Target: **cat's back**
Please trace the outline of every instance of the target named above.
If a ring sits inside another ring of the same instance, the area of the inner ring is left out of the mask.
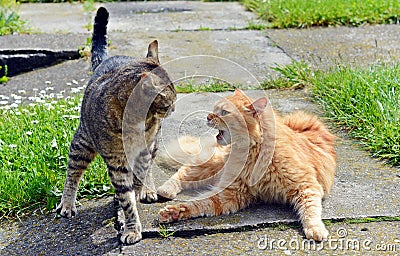
[[[105,60],[94,70],[90,80],[89,83],[90,84],[97,79],[103,75],[104,75],[110,72],[114,72],[123,66],[130,62],[134,62],[137,61],[136,59],[128,56],[114,56]]]
[[[302,136],[308,140],[313,144],[334,155],[334,145],[336,137],[332,134],[326,126],[317,116],[306,113],[301,111],[297,111],[288,115],[283,118],[283,123],[300,136]]]

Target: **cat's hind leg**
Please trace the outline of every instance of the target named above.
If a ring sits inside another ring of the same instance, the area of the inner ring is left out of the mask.
[[[56,208],[57,213],[64,217],[68,218],[76,215],[76,207],[75,203],[78,187],[79,182],[85,171],[89,165],[96,155],[96,151],[84,138],[78,129],[77,133],[74,136],[70,146],[67,174],[63,192],[60,204]]]
[[[295,209],[296,209],[300,217],[303,226],[303,230],[307,239],[312,239],[318,241],[326,240],[329,234],[329,233],[321,219],[322,209],[322,199],[323,195],[322,188],[320,190],[316,189],[309,188],[305,188],[300,190],[294,200]]]

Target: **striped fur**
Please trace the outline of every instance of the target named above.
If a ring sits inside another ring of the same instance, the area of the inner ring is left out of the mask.
[[[108,19],[108,11],[101,6],[96,14],[92,42],[92,64],[93,74],[86,89],[82,102],[80,124],[72,140],[69,154],[68,169],[61,202],[57,208],[57,212],[64,217],[70,217],[76,214],[75,201],[79,182],[88,166],[98,153],[103,159],[107,166],[110,179],[125,216],[125,226],[120,238],[121,242],[131,244],[141,239],[141,225],[136,206],[136,200],[137,194],[141,201],[153,202],[157,199],[151,171],[152,164],[157,149],[156,140],[162,118],[168,115],[170,109],[176,99],[176,91],[167,73],[160,65],[158,57],[158,41],[153,41],[149,46],[146,58],[138,60],[127,56],[120,56],[108,57],[107,51],[106,30]]]
[[[336,162],[336,157],[333,146],[335,137],[328,130],[315,116],[308,115],[302,112],[297,112],[283,118],[275,113],[268,107],[266,98],[262,98],[255,101],[250,99],[238,89],[234,95],[220,101],[215,105],[214,112],[207,117],[209,124],[221,131],[216,140],[222,145],[213,145],[203,148],[203,152],[194,154],[187,148],[198,148],[199,142],[192,138],[181,138],[181,151],[174,142],[168,149],[175,161],[168,160],[163,162],[177,166],[179,160],[184,159],[184,163],[175,174],[158,189],[158,194],[166,197],[173,198],[184,189],[194,189],[201,185],[212,185],[214,189],[202,195],[198,199],[175,205],[169,205],[160,211],[159,217],[162,222],[167,222],[207,215],[208,216],[233,213],[248,206],[256,201],[285,203],[293,205],[301,220],[306,237],[317,241],[326,240],[328,233],[321,219],[322,206],[321,201],[330,191],[333,185]],[[198,156],[213,155],[206,160]]]

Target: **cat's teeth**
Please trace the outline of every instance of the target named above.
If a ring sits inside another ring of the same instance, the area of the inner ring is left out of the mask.
[[[219,140],[223,139],[223,137],[224,131],[220,130],[219,131],[219,132],[217,136],[217,140]]]

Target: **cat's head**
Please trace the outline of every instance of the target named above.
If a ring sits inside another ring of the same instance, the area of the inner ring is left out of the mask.
[[[155,68],[148,72],[142,72],[141,77],[140,85],[143,93],[143,97],[149,98],[145,100],[152,103],[148,112],[157,116],[155,117],[161,118],[165,117],[172,112],[175,108],[174,103],[176,100],[176,91],[174,86],[169,76],[165,70],[160,66],[158,55],[158,43],[156,39],[153,42],[149,44],[148,51],[146,58],[149,63],[154,65]]]
[[[150,72],[146,72],[142,74],[141,85],[143,93],[143,97],[149,98],[145,101],[151,102],[149,112],[156,115],[156,117],[161,118],[165,117],[175,110],[174,102],[176,101],[176,91],[172,82],[169,78],[165,71],[159,68]]]
[[[253,100],[246,96],[241,90],[237,89],[234,94],[223,99],[217,102],[214,107],[214,111],[207,116],[208,125],[219,130],[217,137],[216,135],[217,141],[220,145],[227,145],[233,143],[244,143],[249,142],[250,144],[262,142],[262,132],[260,122],[262,115],[268,104],[268,100],[264,97],[256,100]]]

